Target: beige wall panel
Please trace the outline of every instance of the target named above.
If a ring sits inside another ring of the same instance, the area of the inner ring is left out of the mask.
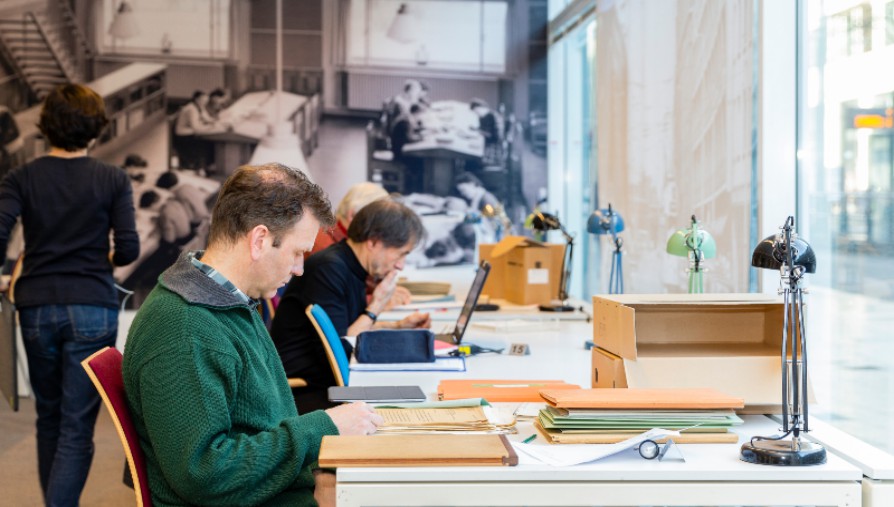
[[[709,261],[705,282],[706,292],[747,292],[751,245],[748,238],[750,209],[753,49],[752,0],[618,0],[598,13],[597,44],[598,157],[600,206],[612,203],[626,220],[624,272],[626,293],[685,292],[687,260],[664,253],[666,241],[673,231],[687,225],[693,213],[717,241],[718,257]],[[607,278],[609,255],[603,268]]]

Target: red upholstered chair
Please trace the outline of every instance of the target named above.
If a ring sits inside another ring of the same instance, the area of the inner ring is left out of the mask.
[[[152,502],[148,482],[145,459],[138,438],[127,402],[123,383],[122,368],[122,355],[117,349],[110,347],[105,347],[82,361],[82,365],[98,391],[104,403],[110,414],[124,449],[128,466],[133,481],[136,498],[136,506],[141,507],[152,507]]]

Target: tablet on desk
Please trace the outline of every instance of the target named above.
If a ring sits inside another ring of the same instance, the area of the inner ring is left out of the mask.
[[[328,388],[328,395],[329,401],[336,402],[345,402],[364,401],[370,403],[388,403],[411,402],[421,402],[426,400],[426,396],[419,386],[333,386]]]

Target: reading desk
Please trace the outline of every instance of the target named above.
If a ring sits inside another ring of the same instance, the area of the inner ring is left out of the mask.
[[[740,444],[689,444],[680,446],[687,462],[647,461],[631,450],[593,463],[563,468],[540,465],[520,465],[516,467],[340,468],[337,473],[337,495],[339,507],[372,506],[418,506],[425,505],[500,506],[531,505],[556,506],[628,506],[651,505],[678,506],[763,506],[794,505],[883,507],[894,505],[894,464],[891,457],[818,422],[809,436],[824,443],[830,451],[827,464],[811,467],[773,467],[748,464],[738,459],[739,445],[751,436],[776,434],[780,424],[766,416],[745,416],[746,425],[736,428]],[[441,378],[557,379],[590,387],[590,352],[583,349],[583,341],[592,338],[592,325],[585,322],[561,322],[557,329],[505,336],[471,327],[464,341],[487,343],[520,341],[530,344],[531,356],[517,356],[485,354],[467,358],[467,372],[352,372],[351,385],[385,385],[418,384],[432,398]],[[519,441],[535,432],[529,423],[519,423],[519,433],[511,438]]]

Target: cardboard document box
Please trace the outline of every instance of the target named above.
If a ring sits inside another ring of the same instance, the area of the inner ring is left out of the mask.
[[[397,467],[420,466],[517,466],[518,457],[505,435],[427,435],[397,434],[393,435],[359,436],[323,436],[319,457],[319,465],[326,468],[349,467]]]
[[[516,304],[546,304],[558,297],[559,285],[565,246],[558,244],[545,244],[523,236],[507,236],[497,244],[479,244],[479,259],[489,261],[493,266],[482,292],[493,298],[501,298]]]
[[[639,388],[694,388],[711,387],[745,400],[745,408],[738,413],[781,413],[781,338],[783,322],[783,304],[775,297],[763,294],[664,294],[660,295],[610,295],[594,296],[594,337],[592,387]]]

